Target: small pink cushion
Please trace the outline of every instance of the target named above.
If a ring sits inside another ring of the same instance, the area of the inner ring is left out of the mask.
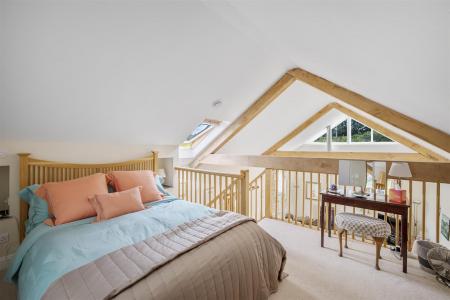
[[[98,194],[103,194],[108,192],[106,178],[105,174],[99,173],[69,181],[46,183],[40,187],[39,192],[48,203],[49,207],[49,211],[54,217],[54,224],[58,225],[90,217],[95,216],[96,212],[93,208],[88,199],[91,196]]]
[[[141,197],[144,203],[163,199],[162,198],[161,194],[158,190],[156,184],[154,175],[152,171],[114,171],[108,174],[108,177],[112,182],[117,192],[124,191],[130,189],[134,187],[142,186]]]
[[[141,187],[136,187],[125,191],[112,193],[102,194],[97,194],[93,197],[89,197],[89,201],[95,210],[97,214],[97,221],[107,220],[115,217],[130,213],[139,211],[144,210],[144,206],[141,199]]]

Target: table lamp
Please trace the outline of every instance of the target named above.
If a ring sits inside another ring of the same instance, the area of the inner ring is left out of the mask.
[[[364,189],[366,185],[367,177],[367,165],[366,161],[350,160],[339,160],[339,185],[349,186],[360,187],[360,192],[353,191],[353,196],[361,197],[365,197]]]
[[[401,178],[408,178],[412,177],[412,174],[409,167],[409,164],[404,162],[393,162],[391,165],[389,172],[389,176],[396,177],[397,177],[397,182],[399,186],[400,188],[401,186]]]
[[[161,169],[163,168],[159,169],[158,168],[157,174],[160,178],[160,180],[161,184],[164,184],[166,176],[166,174],[165,169]]]
[[[388,174],[392,177],[396,177],[397,183],[394,189],[389,189],[389,198],[390,202],[401,203],[406,203],[406,190],[401,190],[401,178],[411,178],[412,174],[409,167],[409,164],[404,162],[393,162],[391,166]]]

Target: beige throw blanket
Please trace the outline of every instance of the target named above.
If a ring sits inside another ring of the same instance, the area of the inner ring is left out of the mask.
[[[267,299],[269,295],[277,290],[286,258],[286,252],[282,246],[249,218],[232,212],[219,212],[213,215],[180,225],[173,229],[133,245],[117,250],[66,274],[52,284],[42,298],[47,300],[124,299]]]

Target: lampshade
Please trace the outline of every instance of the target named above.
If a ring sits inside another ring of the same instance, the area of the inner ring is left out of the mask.
[[[408,163],[400,162],[393,162],[390,168],[389,172],[389,176],[397,177],[402,178],[407,178],[412,177],[412,174],[410,170],[409,165]]]
[[[367,174],[367,165],[365,161],[343,160],[339,160],[339,185],[351,186],[364,187],[366,186]]]
[[[163,178],[167,177],[166,176],[165,169],[158,169],[157,174],[159,176]]]

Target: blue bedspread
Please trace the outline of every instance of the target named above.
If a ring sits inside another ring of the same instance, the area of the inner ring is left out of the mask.
[[[6,280],[18,282],[19,300],[31,300],[40,299],[52,282],[66,273],[109,253],[128,245],[133,244],[165,231],[188,221],[211,214],[216,210],[170,197],[169,198],[153,203],[146,209],[142,211],[125,215],[106,221],[98,223],[92,223],[94,217],[54,227],[41,224],[31,231],[19,248],[13,261],[6,274]]]

